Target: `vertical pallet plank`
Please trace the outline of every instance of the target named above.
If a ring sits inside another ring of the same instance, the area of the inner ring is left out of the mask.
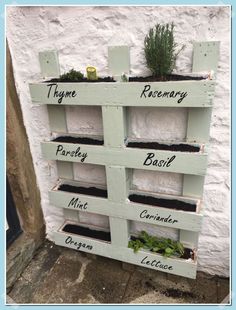
[[[209,137],[210,125],[212,110],[212,108],[189,108],[188,115],[188,121],[186,139],[187,142],[191,142],[208,143]],[[218,64],[219,54],[219,42],[195,42],[193,48],[193,61],[192,72],[209,72],[212,70],[216,73]],[[184,175],[183,186],[183,195],[188,196],[193,196],[198,198],[202,198],[203,193],[204,181],[204,176]],[[183,242],[197,248],[198,242],[198,233],[184,230],[180,230],[179,238],[181,242]]]
[[[126,109],[122,107],[118,107],[102,107],[104,132],[104,142],[107,147],[119,148],[123,146],[127,135],[126,126]],[[127,193],[129,184],[129,174],[125,167],[111,166],[106,166],[106,172],[108,188],[108,200],[116,202],[124,202],[127,197]],[[128,46],[110,46],[108,49],[108,60],[109,72],[113,75],[116,80],[120,81],[120,78],[123,73],[129,74],[130,67],[129,50]],[[109,217],[112,244],[119,246],[127,247],[129,235],[129,220],[112,217]]]
[[[129,186],[129,179],[128,174],[126,168],[122,167],[114,166],[106,166],[106,172],[108,188],[108,199],[113,202],[117,202],[121,203],[126,201]],[[111,236],[112,244],[119,246],[123,246],[127,247],[128,243],[129,233],[129,220],[121,219],[113,217],[109,217]]]
[[[39,59],[42,77],[58,77],[60,74],[60,70],[57,52],[55,51],[48,51],[44,52],[39,52]],[[59,106],[47,105],[50,128],[52,132],[57,132],[64,133],[68,132],[67,127],[66,117],[65,110],[64,106]],[[70,179],[74,180],[73,169],[73,164],[69,162],[57,161],[57,170],[59,178]],[[65,219],[71,220],[75,220],[79,213],[77,211],[64,209],[63,211]]]
[[[192,142],[207,143],[209,139],[209,135],[210,127],[211,120],[212,108],[189,108],[188,115],[188,121],[187,130],[186,141],[190,143]]]
[[[129,235],[129,222],[126,220],[120,218],[110,217],[109,218],[110,225],[111,231],[111,240],[112,244],[117,246],[124,247],[128,247]]]
[[[209,72],[213,70],[215,75],[217,70],[219,55],[219,41],[214,41],[212,42],[195,42],[193,46],[193,59],[192,72]],[[189,108],[187,133],[186,138],[187,142],[191,142],[196,141],[202,143],[207,143],[209,139],[210,119],[211,121],[212,108]],[[206,92],[208,91],[206,88]]]
[[[126,129],[126,109],[122,107],[114,106],[115,107],[106,106],[102,106],[103,127],[104,131],[104,140],[105,146],[112,147],[122,147],[127,136]]]
[[[220,42],[218,41],[208,41],[203,42],[194,42],[193,45],[193,59],[192,72],[202,72],[206,71],[208,72],[212,70],[216,73],[218,65],[219,55]]]
[[[48,114],[50,126],[52,132],[60,132],[64,133],[68,131],[67,128],[67,126],[65,114],[65,108],[64,106],[54,105],[47,105],[48,110]]]
[[[106,171],[107,183],[109,187],[108,192],[108,199],[114,202],[118,202],[120,203],[124,202],[127,198],[128,193],[129,189],[129,175],[128,171],[130,171],[124,167],[116,166],[106,166]]]
[[[183,190],[182,195],[185,196],[195,197],[199,199],[201,199],[201,198],[203,194],[204,180],[204,176],[190,175],[184,175],[183,186]]]
[[[57,51],[47,51],[43,52],[39,52],[39,59],[41,71],[41,73],[44,78],[47,77],[52,77],[56,78],[60,76],[60,69]]]
[[[128,74],[129,74],[130,70],[130,54],[129,47],[127,46],[109,46],[108,49],[108,61],[109,73],[113,75],[116,78],[120,79],[120,78],[123,73]]]

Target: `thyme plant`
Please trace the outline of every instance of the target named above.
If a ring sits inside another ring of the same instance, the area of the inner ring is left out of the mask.
[[[144,49],[147,66],[151,71],[154,78],[160,78],[161,80],[165,80],[167,75],[171,73],[175,65],[177,57],[179,53],[184,47],[184,44],[177,52],[176,50],[177,44],[174,39],[174,23],[168,24],[169,23],[162,25],[157,23],[156,26],[150,29],[144,40]]]
[[[83,79],[84,75],[79,71],[77,71],[73,69],[70,70],[70,71],[61,75],[60,76],[60,80],[63,81],[81,81]]]

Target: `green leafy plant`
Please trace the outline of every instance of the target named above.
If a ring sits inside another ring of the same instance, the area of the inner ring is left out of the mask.
[[[63,81],[79,81],[83,79],[84,75],[79,71],[77,71],[73,69],[70,70],[70,71],[61,75],[60,76],[60,80]]]
[[[177,44],[174,39],[174,24],[173,23],[169,24],[163,24],[165,25],[156,24],[156,26],[150,29],[148,34],[146,36],[144,42],[144,49],[147,66],[152,72],[153,76],[157,78],[158,77],[163,80],[165,80],[167,75],[171,73],[175,65],[177,56],[180,52],[185,46],[183,45],[176,53]]]
[[[133,249],[135,253],[141,248],[145,249],[161,254],[166,257],[173,256],[181,257],[184,253],[184,249],[183,245],[179,241],[175,241],[168,238],[160,238],[153,236],[150,235],[146,232],[144,231],[143,230],[135,240],[130,240],[128,246],[128,247]]]

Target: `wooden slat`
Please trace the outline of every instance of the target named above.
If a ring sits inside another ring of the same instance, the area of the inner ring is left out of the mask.
[[[193,62],[192,71],[195,72],[209,71],[214,70],[215,73],[217,71],[219,56],[219,52],[220,42],[218,41],[211,41],[205,42],[207,41],[203,42],[194,42],[193,45]]]
[[[160,82],[152,82],[146,83],[142,82],[114,83],[59,83],[33,83],[29,84],[32,103],[37,104],[91,105],[127,106],[165,107],[211,107],[214,93],[215,82],[208,80],[203,80],[199,81]],[[150,91],[175,92],[187,93],[187,96],[181,100],[181,96],[177,94],[176,98],[172,97],[156,97],[158,98],[149,97],[149,91],[143,91],[148,89],[150,84]],[[74,96],[64,97],[60,104],[60,97],[54,96],[55,90],[59,96],[59,92],[74,92]]]
[[[55,77],[53,78],[59,77],[60,73],[59,61],[58,60],[58,55],[56,51],[47,51],[43,52],[39,52],[39,59],[41,71],[42,76],[45,77]]]
[[[48,108],[47,106],[48,110],[49,121],[52,132],[68,132],[67,126],[66,117],[65,107],[61,106],[55,106],[49,105]],[[73,180],[74,178],[73,168],[73,164],[74,163],[57,160],[57,170],[58,178],[69,179]],[[74,210],[63,209],[64,219],[73,220],[78,219],[79,221],[79,213]]]
[[[207,162],[207,155],[203,153],[195,153],[175,152],[150,150],[130,148],[119,149],[109,148],[102,146],[81,145],[76,144],[52,142],[41,142],[43,157],[49,160],[57,160],[73,162],[79,162],[96,164],[107,165],[116,165],[131,168],[143,169],[157,171],[163,171],[180,173],[198,175],[204,175],[205,173]],[[62,150],[70,152],[76,152],[77,149],[81,153],[79,157],[66,156],[62,154],[62,151],[57,153],[59,146]],[[164,161],[162,163],[170,161],[168,166],[160,167],[153,165],[155,159]],[[147,154],[152,153],[154,154],[153,158],[148,159],[151,155]],[[152,162],[152,164],[147,165]]]
[[[188,230],[184,230],[182,227],[179,233],[179,240],[181,243],[189,245],[189,247],[196,249],[198,248],[199,232],[196,232]]]
[[[183,189],[182,194],[184,196],[195,197],[201,199],[203,194],[204,180],[204,176],[190,175],[184,175],[183,185]]]
[[[110,201],[116,202],[120,202],[122,203],[126,201],[129,189],[129,181],[126,174],[126,170],[125,167],[115,166],[111,166],[107,165],[106,168],[106,175],[108,187],[108,197]]]
[[[192,142],[196,141],[199,143],[207,143],[209,139],[209,135],[210,127],[211,120],[212,108],[200,109],[202,108],[189,108],[188,115],[188,121],[187,130],[186,141],[188,142]]]
[[[48,105],[47,107],[48,111],[48,115],[50,124],[50,128],[52,132],[59,132],[66,133],[68,132],[67,125],[65,108],[64,106]]]
[[[108,63],[109,73],[113,75],[114,76],[120,76],[124,73],[129,75],[130,67],[130,56],[129,47],[127,46],[109,46],[108,49]]]
[[[189,108],[188,117],[188,124],[187,129],[186,140],[190,142],[194,141],[202,143],[207,143],[209,139],[210,122],[211,120],[212,108],[203,109],[197,108]],[[215,75],[217,70],[219,54],[219,42],[195,42],[193,48],[193,64],[192,71],[194,72],[209,71],[213,70]],[[192,196],[196,197],[201,198],[203,194],[204,180],[204,176],[188,175],[184,175],[183,186],[183,195]],[[180,230],[179,237],[180,242],[189,243],[191,246],[196,247],[198,246],[198,233],[186,230],[184,228]],[[209,100],[213,103],[213,93],[209,91],[208,96]],[[213,88],[213,84],[211,87]]]
[[[127,136],[126,127],[126,112],[125,108],[121,107],[102,106],[103,127],[104,135],[104,141],[106,146],[113,147],[120,147],[124,146],[124,141]]]

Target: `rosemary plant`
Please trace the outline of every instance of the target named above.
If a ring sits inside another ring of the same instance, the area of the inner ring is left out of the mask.
[[[145,38],[144,43],[144,49],[147,66],[151,71],[154,77],[165,81],[167,75],[171,73],[175,65],[177,57],[179,53],[184,47],[184,44],[176,53],[177,44],[174,39],[174,24],[173,23],[169,24],[162,25],[158,24],[153,28],[151,28]]]

